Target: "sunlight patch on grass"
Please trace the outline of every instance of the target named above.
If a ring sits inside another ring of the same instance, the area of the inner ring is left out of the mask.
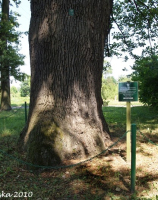
[[[9,129],[3,129],[0,136],[2,137],[11,136],[12,134],[11,130]]]
[[[12,106],[21,106],[25,104],[25,101],[28,105],[30,101],[30,97],[13,97],[12,96],[11,101]]]

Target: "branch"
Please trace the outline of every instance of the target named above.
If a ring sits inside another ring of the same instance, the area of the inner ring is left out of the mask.
[[[152,52],[152,47],[150,33],[150,21],[139,8],[135,0],[133,0],[137,10],[137,12],[138,10],[147,21],[148,25],[148,28],[147,26],[148,33],[149,42],[151,49]],[[143,5],[147,7],[148,11],[149,9],[149,7],[145,4],[139,0],[137,1],[139,2]]]
[[[137,0],[137,1],[148,9],[150,9],[149,6],[148,6],[140,0]],[[154,8],[156,8],[154,5],[153,3]],[[152,13],[151,12],[151,14],[152,14]]]
[[[137,0],[138,2],[147,8],[150,13],[150,14],[157,23],[157,18],[156,20],[153,14],[150,10],[150,7],[144,3],[140,0]],[[142,16],[148,20],[150,19],[146,18],[146,17],[138,7],[138,5],[135,0],[134,1],[134,3],[137,9],[137,11],[139,11],[142,15]],[[155,6],[153,7],[156,9],[157,9]],[[130,2],[132,1],[130,0],[129,0]]]
[[[123,33],[118,24],[112,15],[112,20],[114,21],[117,26],[123,37],[124,44],[125,43],[128,47],[126,40],[124,33]]]

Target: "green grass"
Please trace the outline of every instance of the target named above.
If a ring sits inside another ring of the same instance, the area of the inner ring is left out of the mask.
[[[5,130],[10,130],[11,133],[16,132],[16,133],[20,131],[24,125],[25,121],[25,115],[24,110],[25,102],[26,102],[28,107],[30,99],[29,97],[22,97],[18,96],[20,97],[11,97],[11,105],[13,109],[10,111],[1,111],[0,114],[0,133],[4,131]]]
[[[150,107],[144,106],[137,106],[131,108],[131,123],[135,123],[137,124],[137,128],[142,130],[143,129],[147,128],[152,129],[157,129],[158,127],[158,111]],[[103,107],[103,113],[106,120],[110,127],[111,126],[120,127],[121,131],[125,131],[126,127],[126,107],[112,107],[108,106],[110,107]]]
[[[30,101],[30,97],[11,97],[11,104],[13,107],[17,106],[21,106],[25,104],[25,101],[28,105]]]
[[[158,111],[151,107],[145,106],[137,106],[135,107],[131,107],[131,119],[134,124],[134,122],[138,123],[139,122],[144,124],[149,123],[149,124],[155,122],[152,120],[156,120],[157,123]],[[116,121],[118,122],[125,123],[126,117],[126,107],[104,107],[103,110],[103,112],[106,114],[104,115],[109,123],[112,123]]]
[[[24,108],[16,108],[18,109],[13,109],[10,111],[1,111],[0,114],[0,133],[2,133],[6,130],[9,130],[11,134],[17,134],[23,127],[25,123],[25,115]]]
[[[25,155],[18,150],[17,143],[20,133],[25,124],[25,119],[24,108],[20,109],[14,109],[10,111],[6,111],[0,112],[0,149],[6,152],[8,154],[4,154],[0,150],[0,195],[2,190],[6,192],[33,192],[33,197],[27,199],[37,199],[39,198],[47,200],[64,200],[68,199],[75,200],[89,200],[93,199],[100,200],[109,200],[116,199],[125,200],[129,199],[134,200],[144,199],[156,200],[156,196],[153,192],[151,183],[154,184],[154,190],[158,191],[156,183],[158,180],[157,176],[151,177],[151,173],[144,172],[144,170],[139,170],[140,178],[137,183],[138,191],[134,194],[130,194],[130,185],[128,185],[126,190],[116,191],[116,186],[121,187],[124,182],[121,181],[123,177],[129,178],[130,169],[123,169],[119,171],[112,168],[111,161],[107,162],[104,157],[97,158],[86,164],[71,168],[59,170],[50,170],[33,173],[26,168],[28,167],[18,162],[17,158],[25,161]],[[156,133],[158,134],[158,111],[148,107],[139,106],[137,107],[132,107],[131,114],[132,123],[136,123],[138,129],[148,134],[149,137],[156,137]],[[112,136],[119,137],[125,132],[126,118],[126,107],[114,107],[110,106],[108,107],[103,107],[103,113],[109,125]],[[21,106],[26,100],[28,104],[30,99],[18,98],[18,99],[14,98],[12,102],[14,106]],[[113,152],[111,156],[115,157],[117,153]],[[144,146],[140,151],[144,154]],[[143,180],[146,183],[144,187],[142,186]],[[143,144],[149,145],[143,140]],[[141,148],[141,144],[139,141],[139,148]],[[25,199],[23,198],[15,198],[17,199]],[[12,159],[14,156],[16,159]],[[153,182],[149,182],[153,179]],[[7,198],[10,199],[15,199],[13,198]],[[153,136],[152,133],[155,133]]]
[[[112,99],[106,101],[110,102],[108,104],[108,106],[122,106],[126,107],[126,102],[120,102],[117,100],[110,100]],[[134,106],[142,106],[144,105],[140,102],[136,101],[137,102],[131,102],[131,107]]]

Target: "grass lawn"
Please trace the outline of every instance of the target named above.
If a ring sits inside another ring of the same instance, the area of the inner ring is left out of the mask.
[[[118,107],[122,106],[120,107],[126,107],[126,102],[120,102],[117,100],[110,100],[112,99],[106,101],[108,101],[108,106],[120,106]],[[135,102],[131,102],[131,107],[134,106],[142,106],[144,105],[140,102],[136,101]]]
[[[0,198],[3,190],[3,195],[13,195],[19,197],[11,197],[7,199],[11,199],[58,200],[113,200],[117,199],[124,200],[130,199],[143,200],[154,200],[158,199],[158,174],[157,170],[158,162],[158,146],[152,144],[148,141],[137,131],[137,142],[136,187],[136,192],[131,195],[130,188],[130,164],[125,161],[126,142],[124,138],[105,154],[101,155],[90,161],[70,168],[62,169],[52,169],[33,172],[29,170],[26,165],[22,164],[19,160],[25,160],[25,155],[20,153],[17,148],[17,142],[20,132],[25,124],[24,108],[17,109],[7,112],[0,112]],[[137,123],[137,129],[141,131],[148,139],[158,144],[158,111],[149,107],[138,106],[132,107],[131,114],[132,123]],[[119,107],[109,106],[107,107],[103,107],[103,113],[109,125],[112,141],[115,142],[125,133],[126,119],[126,107]],[[13,106],[21,106],[26,100],[28,104],[30,99],[25,100],[23,99],[12,99]],[[80,161],[72,161],[71,164],[72,164]]]
[[[25,104],[25,101],[28,105],[29,104],[30,98],[31,97],[11,97],[11,101],[12,107],[19,106],[21,106]]]

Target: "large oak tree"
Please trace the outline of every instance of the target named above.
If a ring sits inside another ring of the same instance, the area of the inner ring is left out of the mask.
[[[114,8],[112,0],[38,0],[31,0],[31,19],[29,35],[31,66],[31,90],[30,109],[28,121],[20,136],[21,145],[27,150],[28,159],[35,164],[51,165],[59,163],[67,159],[88,157],[97,153],[104,149],[110,140],[108,127],[104,119],[101,108],[102,104],[101,93],[101,82],[103,63],[104,47],[109,53],[119,54],[119,50],[123,53],[127,61],[126,51],[136,60],[140,57],[134,53],[134,49],[138,47],[142,48],[144,54],[157,53],[157,28],[158,23],[157,18],[158,14],[157,9],[158,1],[148,0],[114,0]],[[113,9],[113,14],[111,18],[115,25],[112,33],[113,43],[107,46],[107,38],[110,28],[110,15]]]
[[[26,126],[21,133],[20,138],[21,145],[27,150],[27,156],[31,163],[46,165],[52,165],[63,162],[66,159],[74,159],[72,158],[82,159],[98,153],[102,151],[110,141],[108,126],[104,119],[102,112],[101,85],[105,41],[109,33],[110,21],[110,16],[112,9],[112,0],[31,0],[31,18],[29,34],[30,53],[31,65],[31,84],[30,107],[28,121]]]

